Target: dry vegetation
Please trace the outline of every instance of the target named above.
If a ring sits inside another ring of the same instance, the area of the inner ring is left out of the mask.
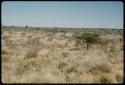
[[[36,28],[6,27],[2,27],[2,61],[2,82],[5,83],[122,83],[123,81],[123,30],[119,30],[111,29],[108,30],[104,29],[99,30],[95,29],[96,30],[88,29],[64,29],[58,28],[54,29],[40,28]]]

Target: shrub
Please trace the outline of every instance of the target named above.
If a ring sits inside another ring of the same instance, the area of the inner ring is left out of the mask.
[[[25,28],[28,28],[28,26],[27,24]]]
[[[64,58],[68,57],[68,53],[63,52],[62,55]]]
[[[100,43],[101,37],[100,39],[99,34],[95,33],[91,33],[87,32],[86,33],[82,33],[82,35],[76,37],[77,39],[82,40],[82,42],[88,43],[87,44],[87,48],[88,50],[88,46],[91,44]]]
[[[26,54],[26,58],[29,58],[27,59],[32,58],[38,57],[37,56],[37,51],[33,50],[29,50]]]
[[[98,43],[100,39],[99,36],[99,34],[95,33],[83,33],[82,35],[77,37],[77,38],[82,40],[83,42],[92,43]]]
[[[123,42],[123,38],[122,37],[118,39],[120,40],[118,41]]]
[[[67,69],[67,73],[76,72],[77,72],[77,71],[74,66],[72,67],[71,67]]]
[[[58,69],[59,69],[63,70],[66,65],[67,67],[67,63],[62,62],[58,65]]]
[[[24,64],[18,64],[17,66],[16,64],[16,68],[15,71],[16,69],[15,74],[18,75],[24,74],[24,73],[26,70],[26,68]]]
[[[2,55],[2,61],[7,62],[8,62],[10,58],[6,55]]]
[[[8,54],[8,53],[4,48],[2,51],[2,54]]]
[[[117,75],[116,73],[116,79],[117,81],[122,83],[123,81],[123,74],[118,73]]]
[[[29,38],[27,42],[28,45],[40,45],[40,41],[38,40],[41,38],[37,37],[35,38]]]
[[[108,77],[104,76],[103,75],[100,79],[101,84],[102,83],[107,83],[105,84],[109,83],[108,84],[112,82]]]
[[[98,65],[96,65],[89,70],[89,72],[91,72],[93,74],[105,73],[109,73],[113,70],[112,69],[110,65],[106,63],[102,63]]]
[[[27,35],[24,33],[22,33],[22,35]]]

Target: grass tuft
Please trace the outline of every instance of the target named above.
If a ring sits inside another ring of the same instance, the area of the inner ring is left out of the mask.
[[[37,51],[31,50],[29,50],[26,54],[26,58],[29,59],[29,58],[33,58],[37,57]]]
[[[102,73],[110,73],[112,70],[111,66],[107,65],[109,64],[104,63],[97,65],[96,65],[88,71],[94,74],[97,74],[101,72]]]

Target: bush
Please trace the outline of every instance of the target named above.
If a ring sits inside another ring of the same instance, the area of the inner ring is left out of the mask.
[[[30,59],[28,58],[33,58],[37,57],[37,51],[33,50],[29,50],[26,55],[26,58]]]
[[[99,36],[99,34],[95,33],[83,33],[82,35],[77,37],[77,39],[80,39],[84,42],[91,43],[98,43],[100,39]]]
[[[64,69],[67,65],[67,63],[63,62],[62,62],[58,65],[58,69],[63,70],[64,70]]]
[[[106,84],[110,84],[112,82],[111,79],[110,80],[107,76],[103,75],[102,77],[101,75],[100,82],[101,83]]]
[[[8,54],[7,50],[3,49],[2,52],[2,54]]]
[[[26,25],[26,28],[28,28],[28,25]]]
[[[116,73],[116,79],[117,81],[122,83],[123,81],[123,74],[118,73],[117,75]]]
[[[2,55],[2,60],[3,62],[7,62],[11,59],[6,55]]]
[[[27,35],[24,33],[22,33],[22,35]]]
[[[15,73],[16,75],[20,75],[25,73],[27,69],[26,70],[26,65],[23,63],[18,62],[20,63],[18,64],[16,64],[16,68],[15,71],[16,69]]]
[[[93,74],[105,73],[109,73],[112,72],[112,69],[110,65],[106,63],[102,63],[98,65],[96,65],[89,70],[89,72],[91,72]]]
[[[74,66],[72,67],[71,67],[67,69],[67,73],[76,72],[77,72],[77,71]]]
[[[99,36],[100,35],[96,33],[92,33],[86,32],[88,33],[82,33],[82,35],[76,37],[77,39],[82,40],[82,42],[88,43],[87,44],[87,48],[88,50],[88,46],[91,44],[100,43],[100,39],[101,40]]]

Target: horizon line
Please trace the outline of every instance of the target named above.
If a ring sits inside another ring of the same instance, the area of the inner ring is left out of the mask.
[[[54,26],[56,27],[52,26],[51,27],[47,26],[31,26],[27,25],[23,26],[15,25],[1,25],[2,27],[6,26],[7,27],[24,27],[28,26],[30,28],[31,27],[38,28],[42,28],[40,27],[44,28],[42,27],[49,28],[69,28],[72,29],[70,28],[83,29],[124,29],[122,28],[114,28],[102,27],[58,27]]]

